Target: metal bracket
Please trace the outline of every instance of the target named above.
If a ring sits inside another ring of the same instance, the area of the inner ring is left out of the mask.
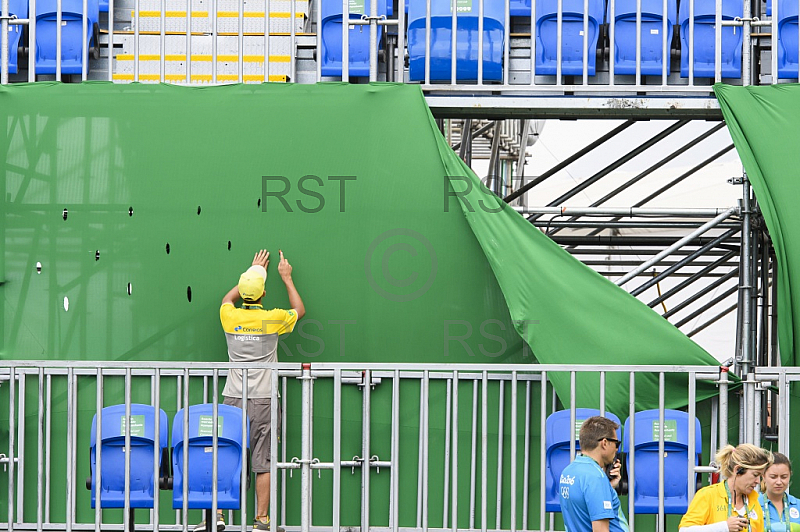
[[[743,176],[739,176],[737,177],[732,177],[727,180],[727,183],[733,185],[742,185],[744,182],[745,178]]]
[[[0,453],[0,463],[2,463],[4,472],[7,472],[7,466],[10,461],[7,455]],[[18,463],[19,461],[19,457],[14,457],[13,461],[14,463]]]

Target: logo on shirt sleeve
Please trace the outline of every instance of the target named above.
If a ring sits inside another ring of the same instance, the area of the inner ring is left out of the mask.
[[[612,510],[612,505],[611,501],[603,501],[603,505],[604,509]]]

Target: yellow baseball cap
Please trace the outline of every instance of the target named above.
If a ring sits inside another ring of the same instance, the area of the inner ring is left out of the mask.
[[[238,287],[239,292],[242,298],[247,301],[255,301],[262,297],[264,293],[265,282],[267,277],[267,273],[265,268],[259,265],[253,265],[240,276]]]

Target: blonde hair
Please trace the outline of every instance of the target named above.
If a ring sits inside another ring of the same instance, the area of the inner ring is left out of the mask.
[[[720,467],[720,472],[724,477],[729,478],[742,473],[746,470],[754,470],[759,471],[763,474],[768,467],[773,463],[773,457],[771,452],[751,444],[744,443],[735,447],[728,445],[719,450],[716,455],[715,461]]]

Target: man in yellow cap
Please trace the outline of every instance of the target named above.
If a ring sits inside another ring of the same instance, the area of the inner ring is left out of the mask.
[[[261,250],[256,253],[250,268],[241,274],[238,285],[233,287],[223,298],[220,310],[220,317],[228,347],[229,361],[234,362],[277,363],[277,349],[280,335],[292,332],[296,322],[304,316],[305,308],[292,280],[292,267],[281,251],[278,272],[286,288],[291,308],[287,310],[281,309],[264,310],[262,306],[269,261],[269,251]],[[271,527],[268,514],[270,489],[271,428],[280,432],[281,415],[280,405],[276,403],[278,427],[270,427],[271,412],[272,382],[271,369],[248,369],[248,400],[247,411],[251,425],[250,429],[251,467],[256,476],[257,513],[253,526],[254,530],[269,531]],[[232,369],[229,373],[223,393],[224,403],[241,408],[243,384],[241,370]],[[217,516],[217,531],[221,532],[226,527],[221,512]],[[195,528],[195,532],[207,532],[205,521]],[[241,308],[234,307],[240,296],[243,301]],[[277,532],[283,532],[282,527],[277,527]]]

